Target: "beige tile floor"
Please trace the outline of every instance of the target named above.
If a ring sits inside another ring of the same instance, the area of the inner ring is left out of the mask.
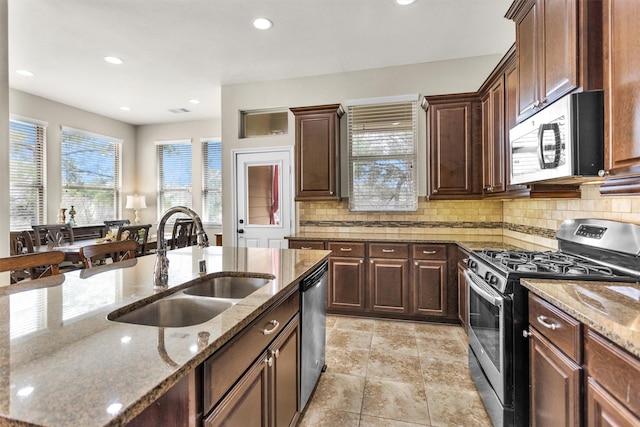
[[[467,343],[464,331],[460,326],[359,318],[340,316],[327,316],[327,346],[326,355],[327,371],[323,373],[305,411],[301,416],[298,427],[401,427],[424,426],[492,426],[467,369]]]

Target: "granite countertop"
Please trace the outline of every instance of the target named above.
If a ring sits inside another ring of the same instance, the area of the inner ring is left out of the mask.
[[[600,282],[559,280],[521,279],[521,284],[535,294],[557,307],[634,355],[640,358],[640,283]]]
[[[436,233],[407,234],[403,233],[372,233],[350,232],[325,233],[319,232],[305,232],[287,236],[286,238],[290,240],[311,241],[349,241],[372,242],[396,242],[419,243],[448,243],[457,244],[470,251],[486,249],[492,249],[509,250],[513,249],[520,250],[530,250],[547,251],[551,249],[531,242],[527,242],[511,238],[505,237],[501,234],[467,233],[468,234]]]
[[[152,275],[155,257],[148,256],[122,262],[123,269],[108,266],[78,271],[17,285],[0,287],[0,425],[85,426],[122,425],[134,417],[268,308],[282,295],[293,288],[308,271],[318,266],[329,255],[329,251],[219,247],[199,248],[192,247],[169,251],[169,289],[154,293],[152,286]],[[184,288],[184,284],[202,277],[198,272],[198,259],[207,259],[207,274],[230,272],[239,275],[254,273],[273,275],[275,279],[211,320],[194,326],[177,328],[160,328],[109,321],[105,318],[110,312],[145,298],[174,293]],[[198,345],[199,332],[209,333],[208,345]],[[166,354],[160,354],[158,347],[160,339],[164,339]]]

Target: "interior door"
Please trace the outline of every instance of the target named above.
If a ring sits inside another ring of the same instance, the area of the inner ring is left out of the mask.
[[[234,152],[235,177],[236,181],[235,202],[236,209],[235,220],[235,246],[245,247],[288,248],[288,243],[284,236],[291,234],[292,229],[291,225],[293,214],[292,210],[293,206],[291,163],[292,153],[291,148],[276,148],[268,150],[252,151],[238,151]]]

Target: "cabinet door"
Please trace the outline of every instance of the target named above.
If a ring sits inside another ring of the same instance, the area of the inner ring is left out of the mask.
[[[328,299],[327,310],[334,310],[365,311],[365,304],[364,287],[365,281],[364,258],[336,257],[329,257]]]
[[[274,404],[272,420],[275,427],[287,427],[295,425],[299,416],[300,390],[300,334],[299,319],[297,315],[271,346],[270,354],[273,358],[272,379],[272,400]]]
[[[270,356],[265,352],[258,359],[204,421],[204,426],[208,427],[227,426],[260,427],[267,427],[269,423],[269,388],[268,377]]]
[[[537,40],[538,34],[538,18],[536,0],[529,0],[525,6],[525,11],[520,19],[516,21],[516,47],[518,62],[517,68],[518,76],[518,89],[517,93],[518,121],[522,120],[531,114],[535,107],[538,96],[537,78],[538,74]]]
[[[313,107],[291,108],[296,117],[296,140],[295,144],[296,166],[296,201],[315,200],[340,200],[340,195],[338,189],[340,183],[339,176],[339,130],[339,119],[344,112],[339,104]]]
[[[489,90],[486,100],[482,103],[483,119],[483,153],[484,173],[483,188],[486,193],[493,193],[504,192],[506,188],[506,183],[505,163],[507,159],[505,152],[505,147],[504,130],[505,122],[504,117],[505,113],[504,104],[505,95],[504,84],[504,77],[500,77]]]
[[[452,102],[447,104],[437,104],[429,106],[430,124],[429,152],[430,170],[430,197],[435,198],[447,198],[447,196],[462,196],[474,194],[473,139],[473,131],[472,127],[474,102]]]
[[[574,362],[535,330],[531,327],[530,343],[530,412],[531,416],[530,425],[534,427],[553,427],[580,426],[581,419],[580,390],[581,367]]]
[[[586,403],[587,407],[587,425],[590,427],[603,427],[607,426],[626,427],[631,427],[640,425],[640,418],[637,417],[609,393],[594,379],[590,377],[588,379],[586,395],[587,399]]]
[[[538,39],[542,45],[539,52],[540,64],[539,83],[540,89],[539,100],[542,105],[549,104],[578,86],[578,61],[577,52],[578,46],[577,9],[576,0],[538,0],[540,9],[543,15],[540,20],[542,39]]]
[[[637,53],[640,39],[640,1],[622,1],[606,0],[604,4],[604,37],[605,65],[604,69],[605,117],[605,167],[609,175],[605,184],[601,189],[602,194],[636,194],[640,192],[640,112],[640,57]],[[616,178],[628,178],[633,178],[617,185]]]
[[[467,332],[468,326],[467,320],[468,316],[467,286],[465,278],[463,274],[466,267],[463,264],[459,263],[457,269],[458,291],[458,318],[463,327]]]
[[[447,316],[447,261],[434,261],[414,260],[412,268],[412,279],[411,283],[413,291],[412,313],[431,316]]]
[[[369,261],[369,285],[371,301],[371,311],[376,312],[407,313],[409,306],[408,279],[408,260],[404,259],[384,259],[376,258]]]

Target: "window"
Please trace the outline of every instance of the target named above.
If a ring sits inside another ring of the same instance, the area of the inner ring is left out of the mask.
[[[288,110],[256,110],[254,111],[241,111],[241,122],[240,137],[244,138],[260,136],[283,135],[288,133]]]
[[[192,182],[192,165],[191,142],[190,140],[157,142],[158,186],[158,217],[170,207],[177,206],[181,206],[192,207],[192,196],[191,192]]]
[[[203,178],[204,222],[212,224],[222,224],[222,164],[221,141],[213,139],[203,140]]]
[[[37,224],[45,222],[45,143],[46,125],[33,122],[10,120],[10,141],[10,230],[17,230],[30,229],[32,224]]]
[[[416,101],[379,104],[355,105],[348,107],[348,140],[350,195],[349,199],[351,211],[417,211],[417,108]]]
[[[62,152],[61,161],[63,194],[61,203],[69,209],[73,206],[75,211],[75,223],[79,225],[96,224],[119,217],[120,195],[121,188],[120,177],[120,155],[122,141],[117,139],[66,127],[62,127]]]

